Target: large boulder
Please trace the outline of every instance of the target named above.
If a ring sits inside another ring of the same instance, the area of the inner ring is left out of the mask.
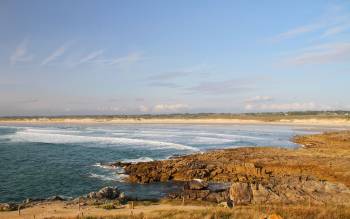
[[[234,205],[246,205],[251,203],[253,198],[253,194],[252,189],[249,183],[237,182],[231,185],[229,192],[230,196],[230,200],[232,201]]]
[[[117,187],[105,187],[96,192],[92,192],[87,195],[88,198],[93,199],[117,199],[119,198],[121,193],[120,192]]]
[[[208,188],[208,183],[201,180],[191,180],[193,181],[186,182],[184,186],[184,189],[189,190],[203,190]]]

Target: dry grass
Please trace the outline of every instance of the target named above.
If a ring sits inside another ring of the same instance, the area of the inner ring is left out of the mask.
[[[177,208],[172,210],[158,210],[146,214],[142,212],[137,214],[121,215],[115,215],[99,217],[92,216],[86,217],[80,217],[68,218],[71,219],[79,218],[88,219],[161,219],[178,219],[182,218],[201,219],[229,219],[233,218],[238,219],[242,218],[245,219],[256,219],[265,218],[269,215],[275,214],[281,216],[282,218],[311,219],[346,219],[350,218],[350,208],[343,206],[316,206],[312,207],[298,206],[245,206],[235,207],[231,209],[220,207],[212,207],[208,206],[208,208],[204,210],[193,210],[189,211],[181,209],[181,205]],[[64,219],[54,217],[49,219]]]

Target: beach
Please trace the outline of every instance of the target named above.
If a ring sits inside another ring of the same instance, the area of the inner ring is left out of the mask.
[[[324,126],[339,126],[350,127],[350,120],[346,118],[306,118],[308,119],[300,118],[294,118],[276,119],[272,117],[271,119],[224,119],[206,118],[194,119],[188,118],[184,119],[168,118],[163,118],[159,119],[155,118],[150,118],[146,119],[141,117],[139,118],[118,118],[104,119],[85,117],[87,118],[23,118],[19,119],[7,118],[0,119],[0,124],[239,124],[243,125],[247,124],[254,125],[254,124],[259,125],[267,124],[268,125],[301,125]]]

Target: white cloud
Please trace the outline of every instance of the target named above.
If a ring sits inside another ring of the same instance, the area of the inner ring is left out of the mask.
[[[66,43],[64,44],[51,53],[47,58],[42,61],[41,65],[46,65],[60,57],[64,54],[69,47],[70,46],[69,43]]]
[[[29,40],[25,39],[18,45],[13,53],[10,58],[10,62],[12,66],[18,62],[29,61],[32,59],[32,55],[28,54],[28,48],[27,50],[28,45],[28,41]]]
[[[97,50],[99,51],[95,51],[91,53],[90,53],[84,57],[79,60],[78,64],[81,64],[92,61],[100,56],[103,52],[103,50]]]
[[[127,67],[139,61],[143,58],[143,54],[139,52],[132,52],[125,56],[116,58],[111,60],[110,59],[110,64],[113,65],[117,65],[123,67]]]
[[[124,56],[113,58],[106,58],[96,59],[95,62],[98,63],[105,65],[114,65],[119,67],[120,68],[127,68],[138,62],[143,59],[144,59],[143,53],[139,52],[133,52]]]
[[[149,107],[142,105],[140,106],[139,107],[139,111],[144,113],[149,112]]]
[[[154,106],[153,109],[156,112],[177,112],[189,109],[189,106],[186,104],[158,104]]]
[[[307,33],[315,31],[321,28],[323,26],[319,24],[310,24],[312,25],[307,25],[294,28],[285,32],[279,34],[273,38],[274,41],[278,41],[283,40],[290,38],[291,38]]]
[[[332,108],[333,107],[322,105],[316,104],[313,102],[295,102],[291,103],[275,103],[265,104],[267,103],[259,104],[252,104],[250,103],[245,105],[245,109],[251,111],[290,111],[309,110],[331,110]]]
[[[273,99],[272,97],[268,96],[256,96],[251,98],[250,98],[245,101],[247,103],[252,103],[261,102],[265,102],[272,101]]]
[[[350,60],[350,43],[334,43],[330,44],[325,44],[319,45],[312,47],[306,49],[302,52],[284,60],[283,63],[293,65],[317,64],[324,64],[328,63],[333,62],[347,61]]]

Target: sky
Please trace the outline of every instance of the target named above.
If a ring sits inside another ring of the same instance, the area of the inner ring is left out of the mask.
[[[122,0],[66,0],[46,1],[0,0],[0,116],[142,114],[217,112],[229,113],[290,111],[305,110],[350,110],[350,0],[296,0],[290,1],[268,0],[235,1],[177,0],[154,0],[150,1]]]

